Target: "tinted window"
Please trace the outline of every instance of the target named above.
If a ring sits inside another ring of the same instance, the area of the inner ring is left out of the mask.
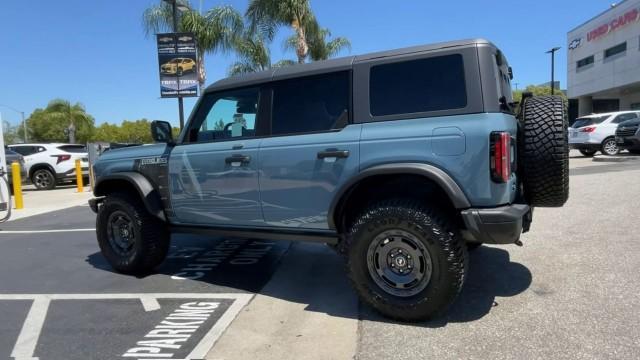
[[[373,116],[379,116],[433,111],[462,108],[467,105],[463,58],[458,54],[375,66],[371,68],[370,79],[370,111]]]
[[[620,44],[606,50],[605,49],[604,57],[606,58],[625,52],[627,48],[627,46],[626,42]]]
[[[14,146],[16,147],[11,147],[12,150],[24,156],[27,156],[33,154],[37,152],[37,148],[33,146]]]
[[[578,69],[589,65],[594,63],[594,55],[587,57],[578,61],[577,62],[577,67]]]
[[[83,153],[87,152],[86,146],[82,145],[62,145],[64,146],[59,146],[58,149],[68,152],[73,153]]]
[[[622,114],[617,116],[612,122],[613,123],[618,124],[624,121],[635,119],[637,118],[636,114],[634,113],[625,113],[627,114]]]
[[[274,84],[273,101],[272,134],[290,134],[323,131],[342,128],[347,125],[349,116],[349,72],[338,72],[305,78],[301,78],[283,81]]]
[[[259,88],[250,88],[246,89],[236,90],[220,93],[206,95],[198,109],[194,125],[191,129],[189,138],[191,142],[202,142],[255,136],[255,128],[259,97]]]
[[[574,128],[578,128],[591,125],[599,124],[609,117],[609,115],[605,115],[607,116],[594,117],[586,118],[580,118],[576,119],[572,126]]]

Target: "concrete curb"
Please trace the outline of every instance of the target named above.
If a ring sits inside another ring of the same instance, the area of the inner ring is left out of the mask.
[[[636,161],[640,160],[640,156],[636,155],[626,154],[621,154],[619,155],[615,155],[611,156],[607,155],[595,155],[592,160],[592,161],[597,162],[619,162],[632,161]]]

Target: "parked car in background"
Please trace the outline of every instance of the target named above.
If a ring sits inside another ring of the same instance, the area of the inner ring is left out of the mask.
[[[619,124],[616,131],[616,141],[618,145],[621,149],[625,149],[634,154],[640,154],[640,115],[636,119],[625,121]]]
[[[570,148],[579,150],[584,156],[593,156],[597,151],[601,151],[604,155],[615,155],[619,153],[620,149],[616,140],[616,130],[619,124],[628,120],[638,119],[640,111],[622,111],[616,112],[590,115],[578,118],[569,129],[569,140]]]
[[[27,176],[38,190],[53,189],[59,183],[67,181],[75,180],[76,176],[75,171],[75,159],[81,159],[83,177],[88,177],[88,155],[85,145],[53,143],[54,144],[16,144],[7,146],[12,150],[22,155],[24,158]]]
[[[9,184],[12,189],[13,183],[13,179],[12,168],[11,166],[13,162],[18,162],[20,166],[21,172],[21,180],[23,183],[26,178],[26,171],[25,162],[23,156],[11,150],[7,147],[5,147],[5,154],[6,166],[8,177]]]

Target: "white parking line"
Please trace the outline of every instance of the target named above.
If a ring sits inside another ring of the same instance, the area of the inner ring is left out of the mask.
[[[119,294],[0,294],[0,300],[33,300],[31,308],[24,323],[11,355],[16,360],[38,360],[34,354],[47,313],[50,301],[55,300],[100,300],[123,299],[139,299],[147,312],[161,308],[157,299],[230,299],[234,301],[202,339],[194,348],[185,360],[192,359],[203,359],[224,331],[247,304],[248,304],[255,294],[215,293],[157,293]]]
[[[30,234],[49,233],[53,233],[76,232],[91,232],[95,231],[95,228],[88,228],[84,229],[66,229],[44,230],[0,230],[0,234]]]

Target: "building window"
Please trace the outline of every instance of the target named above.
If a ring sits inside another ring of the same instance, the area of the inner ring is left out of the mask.
[[[594,63],[594,55],[587,57],[578,61],[577,62],[577,68],[579,69],[585,67]]]
[[[624,53],[627,49],[627,43],[625,42],[605,50],[604,55],[605,59],[621,53]]]

